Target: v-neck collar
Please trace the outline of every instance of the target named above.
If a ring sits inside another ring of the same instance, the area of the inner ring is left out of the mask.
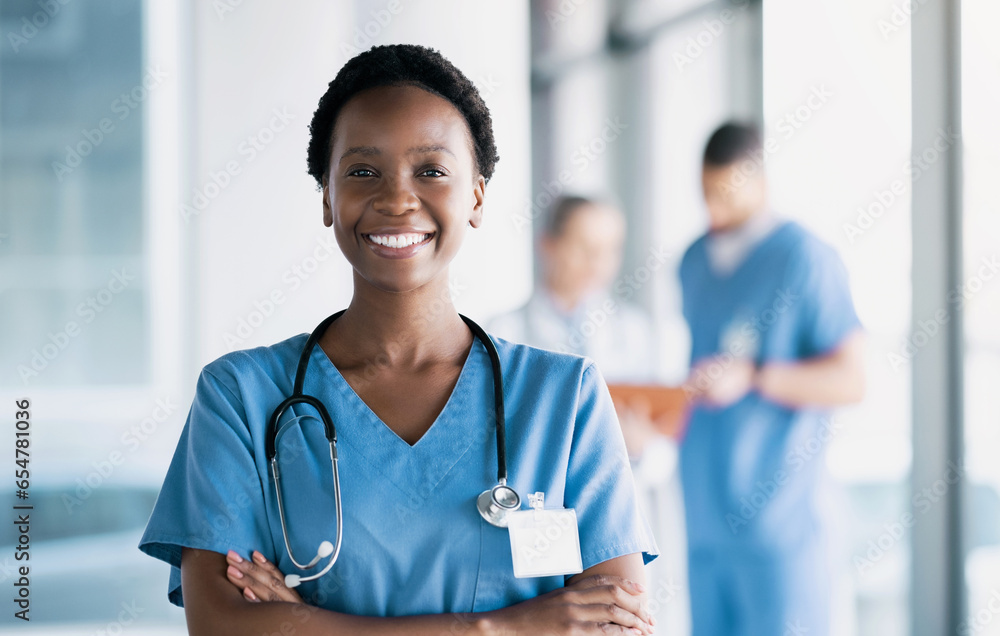
[[[427,496],[477,441],[481,443],[493,430],[493,419],[487,410],[493,402],[481,395],[485,387],[492,388],[491,378],[477,369],[491,369],[484,345],[474,336],[472,345],[448,400],[431,425],[412,447],[384,423],[353,389],[323,350],[317,345],[311,354],[304,392],[322,397],[337,430],[338,445],[345,444],[368,460],[372,468],[381,472],[400,487],[416,496]],[[418,492],[414,490],[414,484],[422,484]]]
[[[721,282],[729,282],[738,278],[742,272],[746,270],[749,264],[759,256],[764,250],[764,246],[773,241],[776,237],[790,226],[791,222],[787,219],[777,220],[777,222],[747,253],[739,264],[732,270],[727,273],[718,273],[712,266],[711,259],[708,253],[708,247],[707,242],[704,247],[704,255],[706,267],[710,275],[714,279]]]

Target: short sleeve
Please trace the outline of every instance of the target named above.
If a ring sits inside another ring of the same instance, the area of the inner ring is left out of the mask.
[[[659,553],[647,521],[640,512],[629,460],[609,391],[595,364],[589,359],[582,376],[563,504],[568,508],[574,508],[578,519],[583,569],[613,558],[634,553],[642,553],[644,563],[650,563]]]
[[[272,544],[264,509],[262,484],[253,459],[253,445],[246,423],[246,416],[235,386],[231,388],[206,367],[199,378],[195,397],[164,482],[139,545],[140,550],[171,565],[168,599],[176,605],[183,606],[180,576],[181,550],[186,547],[225,553],[230,549],[248,555],[252,550],[271,551]]]
[[[802,319],[800,323],[799,344],[802,358],[825,354],[837,347],[847,335],[861,326],[855,310],[851,295],[847,270],[840,258],[832,247],[814,240],[806,243],[802,252],[794,262],[792,274],[796,282],[793,286],[803,294]]]

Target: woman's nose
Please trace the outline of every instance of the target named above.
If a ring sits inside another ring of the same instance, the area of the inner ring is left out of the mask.
[[[415,193],[411,180],[405,177],[393,176],[384,178],[378,194],[373,203],[377,212],[393,215],[405,214],[418,208],[420,204],[419,200]]]

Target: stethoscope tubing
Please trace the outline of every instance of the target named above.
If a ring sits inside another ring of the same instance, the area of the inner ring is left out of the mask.
[[[292,575],[285,576],[288,587],[296,587],[299,583],[321,577],[332,568],[340,553],[342,542],[343,518],[337,454],[336,447],[337,439],[335,426],[324,404],[317,398],[303,393],[304,380],[311,354],[319,339],[333,321],[340,317],[346,310],[341,310],[324,319],[309,336],[304,346],[297,365],[292,394],[277,406],[269,419],[265,444],[265,452],[275,484],[276,500],[284,543],[290,559],[297,569],[305,571],[314,568],[324,556],[322,543],[315,558],[306,563],[300,563],[294,556],[290,542],[281,486],[281,476],[277,456],[277,439],[280,434],[278,423],[286,411],[296,404],[306,404],[316,409],[324,426],[324,432],[329,444],[334,486],[335,510],[337,525],[336,541],[333,547],[330,559],[322,571],[307,577]],[[492,511],[501,515],[498,519],[491,519],[491,512],[477,502],[482,517],[493,524],[504,528],[506,524],[502,514],[520,506],[520,500],[515,491],[506,485],[507,478],[505,438],[505,419],[502,370],[496,346],[488,334],[476,323],[464,315],[458,315],[486,348],[490,361],[493,378],[497,452],[497,473],[498,485],[483,493],[479,499],[490,493],[494,505]],[[507,489],[516,501],[503,503],[497,500],[497,488]]]
[[[502,369],[496,347],[489,335],[476,323],[464,315],[458,314],[474,334],[484,345],[490,358],[494,388],[494,411],[496,422],[496,435],[498,462],[497,479],[500,484],[506,484],[507,475],[506,464],[505,433],[505,412],[504,407]]]

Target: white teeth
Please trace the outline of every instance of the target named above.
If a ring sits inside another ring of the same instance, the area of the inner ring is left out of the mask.
[[[401,248],[422,242],[431,236],[427,233],[421,234],[411,233],[409,234],[373,235],[369,235],[369,239],[376,244],[392,248]]]

